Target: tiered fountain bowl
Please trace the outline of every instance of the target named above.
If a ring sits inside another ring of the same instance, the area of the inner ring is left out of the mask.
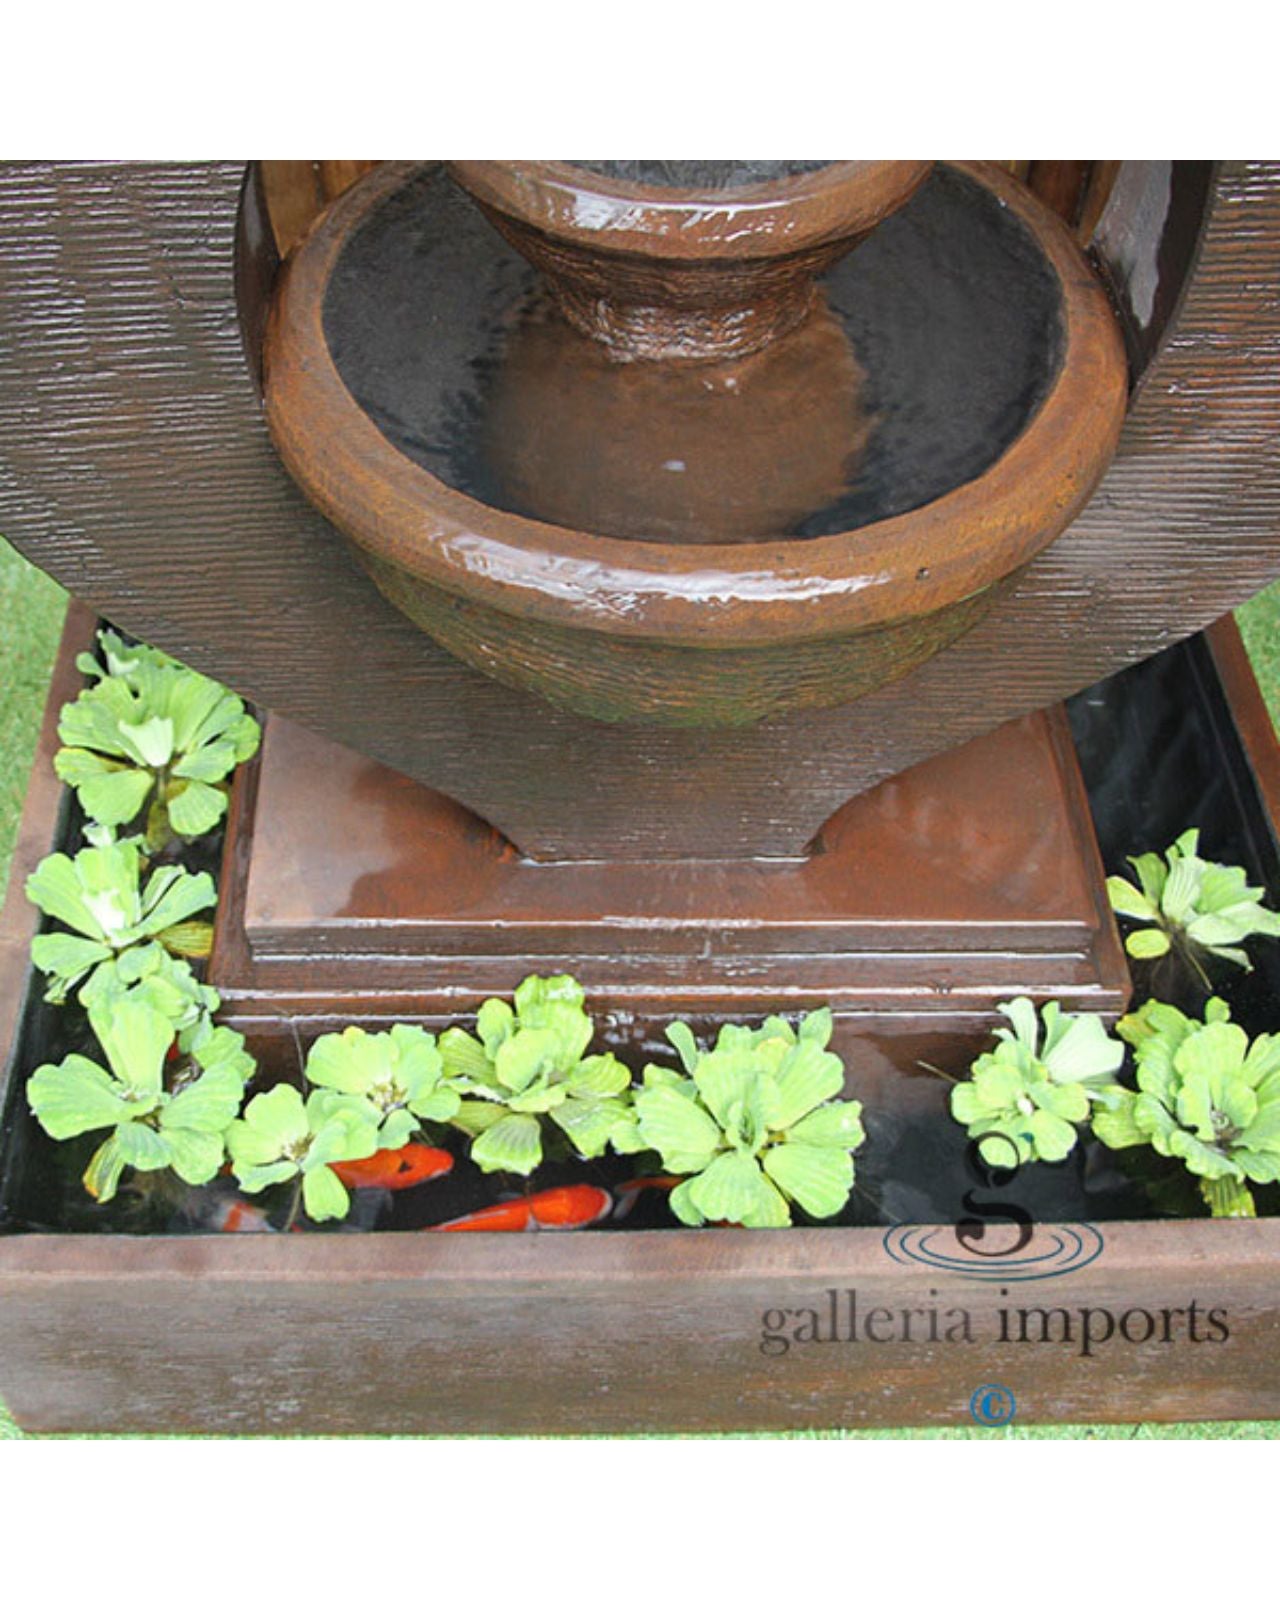
[[[383,165],[333,205],[290,259],[273,306],[266,347],[267,416],[280,456],[307,495],[349,538],[383,594],[447,649],[495,678],[597,720],[723,727],[852,699],[908,672],[957,638],[1082,508],[1112,457],[1125,408],[1128,370],[1104,290],[1064,225],[995,166],[901,162],[462,162]]]

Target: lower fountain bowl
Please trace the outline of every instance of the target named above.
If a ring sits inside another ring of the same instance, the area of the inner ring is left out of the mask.
[[[1128,392],[1122,344],[1103,289],[1065,227],[1001,170],[981,164],[941,168],[919,194],[828,276],[824,290],[865,372],[872,431],[854,483],[785,538],[750,542],[675,542],[559,525],[528,514],[484,469],[485,393],[493,384],[495,342],[534,290],[530,273],[435,165],[386,164],[341,198],[291,257],[272,306],[265,353],[267,418],[279,455],[306,495],[347,536],[384,595],[442,646],[494,678],[596,720],[696,727],[730,726],[852,699],[908,673],[971,627],[1018,572],[1068,525],[1089,498],[1115,450]]]

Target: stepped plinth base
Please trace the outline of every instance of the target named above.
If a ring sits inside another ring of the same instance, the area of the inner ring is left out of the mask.
[[[1079,769],[1061,710],[1013,722],[852,800],[824,826],[807,856],[800,860],[535,863],[526,859],[485,823],[442,795],[278,717],[268,722],[259,772],[237,794],[223,879],[217,953],[211,977],[225,995],[225,1015],[269,1035],[337,1017],[368,1021],[465,1016],[485,995],[508,993],[529,971],[572,971],[586,985],[594,1009],[621,1037],[654,1036],[673,1015],[708,1022],[831,1003],[844,1037],[898,1038],[912,1060],[924,1036],[982,1035],[998,1000],[1023,992],[1112,1016],[1123,1008],[1128,986]],[[566,794],[565,805],[591,804],[590,794]]]

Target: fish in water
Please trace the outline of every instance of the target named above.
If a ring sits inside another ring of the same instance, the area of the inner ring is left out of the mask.
[[[654,1176],[633,1178],[616,1185],[613,1191],[615,1201],[613,1216],[615,1220],[621,1220],[630,1214],[643,1194],[653,1191],[668,1193],[687,1179],[684,1175],[659,1174]]]
[[[211,1229],[224,1233],[248,1232],[273,1233],[278,1231],[267,1219],[265,1212],[260,1208],[240,1199],[232,1197],[226,1197],[218,1200],[210,1216],[208,1225]]]
[[[607,1217],[614,1203],[608,1190],[588,1185],[571,1185],[549,1189],[527,1197],[505,1201],[471,1214],[438,1225],[425,1231],[517,1231],[564,1230],[584,1228]]]
[[[347,1189],[366,1189],[399,1190],[411,1188],[447,1174],[453,1167],[453,1158],[447,1151],[417,1143],[410,1143],[397,1150],[379,1150],[369,1157],[358,1160],[331,1163],[331,1167]]]

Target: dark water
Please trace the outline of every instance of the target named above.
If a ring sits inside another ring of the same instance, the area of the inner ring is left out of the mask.
[[[1266,904],[1280,908],[1280,850],[1235,728],[1207,644],[1198,636],[1075,697],[1067,705],[1106,871],[1133,876],[1126,859],[1150,851],[1163,852],[1184,829],[1199,827],[1201,856],[1245,867],[1250,883],[1267,887]],[[1233,1018],[1250,1034],[1280,1032],[1280,941],[1254,938],[1245,946],[1254,969],[1251,974],[1223,961],[1208,965],[1215,993],[1229,1003]],[[1148,1152],[1129,1152],[1120,1158],[1126,1173],[1145,1182],[1147,1196],[1161,1213],[1203,1215],[1196,1181]],[[1200,1016],[1208,994],[1186,965],[1170,957],[1159,963],[1135,963],[1135,1007],[1152,996]],[[1280,1214],[1280,1184],[1253,1186],[1259,1215]]]
[[[614,161],[576,161],[569,163],[599,176],[653,186],[702,190],[727,190],[799,176],[820,170],[831,163],[823,161],[777,161],[618,160]]]
[[[870,439],[846,488],[797,524],[795,538],[847,531],[918,508],[980,475],[1008,448],[1038,409],[1061,362],[1062,328],[1058,287],[1029,233],[992,195],[954,169],[942,165],[908,203],[825,275],[825,295],[866,377],[860,399],[873,421]],[[392,445],[452,487],[500,510],[523,511],[490,466],[484,443],[486,414],[515,333],[545,314],[536,275],[441,169],[430,169],[380,207],[347,244],[332,276],[324,310],[325,333],[339,373],[356,400]]]
[[[1125,856],[1167,846],[1185,827],[1200,825],[1205,855],[1245,866],[1252,881],[1266,885],[1270,904],[1280,904],[1280,857],[1205,645],[1198,639],[1175,647],[1073,699],[1069,711],[1107,871],[1122,871]],[[61,1144],[48,1140],[27,1112],[22,1086],[35,1066],[88,1044],[88,1030],[78,1006],[43,1006],[33,983],[9,1098],[0,1127],[0,1226],[9,1231],[199,1232],[210,1226],[219,1203],[239,1197],[229,1180],[187,1193],[150,1178],[101,1209],[83,1193],[79,1177],[101,1135]],[[856,1189],[843,1215],[819,1226],[955,1220],[966,1213],[966,1197],[982,1184],[967,1155],[966,1133],[946,1114],[947,1085],[926,1072],[906,1073],[893,1086],[892,1103],[866,1111],[867,1142],[856,1156]],[[1193,1180],[1148,1153],[1115,1153],[1087,1140],[1063,1165],[1025,1167],[999,1194],[1044,1222],[1204,1214]],[[457,1165],[448,1177],[394,1195],[356,1194],[347,1228],[417,1230],[532,1191],[568,1184],[593,1184],[610,1189],[646,1168],[630,1157],[585,1162],[547,1136],[548,1163],[530,1180],[480,1174],[465,1157],[465,1140],[443,1129],[439,1139],[454,1151]],[[1249,947],[1257,971],[1249,978],[1231,969],[1213,974],[1239,1022],[1251,1033],[1280,1030],[1280,946],[1257,939]],[[621,1227],[675,1227],[662,1193],[645,1193]],[[1199,1011],[1204,998],[1179,972],[1156,975],[1162,997]],[[284,1224],[290,1196],[285,1192],[252,1198],[275,1227]],[[1260,1213],[1280,1212],[1274,1184],[1255,1189]],[[69,802],[62,819],[67,838],[79,820]],[[285,1073],[301,1085],[300,1060],[286,1064]],[[619,1042],[619,1053],[639,1066],[633,1047]]]

